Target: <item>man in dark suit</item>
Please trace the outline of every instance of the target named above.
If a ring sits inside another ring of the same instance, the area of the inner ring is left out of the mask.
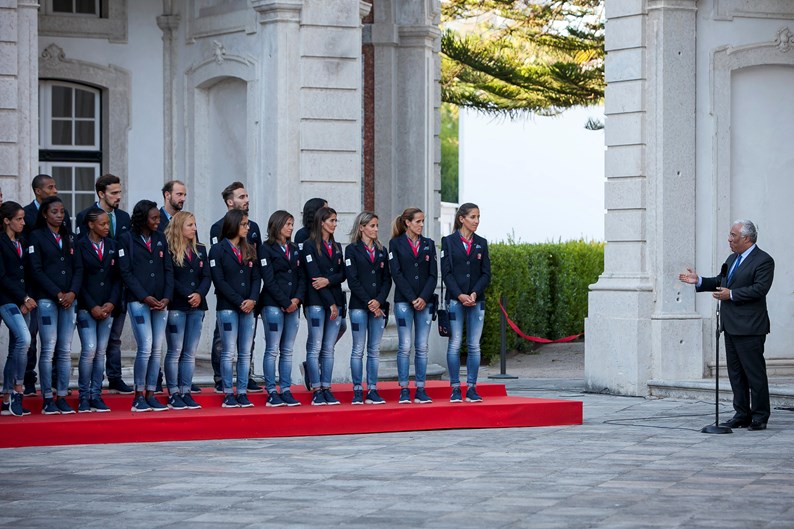
[[[33,179],[31,183],[35,198],[30,204],[24,206],[25,224],[23,228],[23,236],[26,241],[35,227],[41,202],[48,197],[58,194],[56,183],[52,176],[45,174],[38,174]],[[35,310],[31,314],[30,332],[31,336],[31,344],[28,350],[28,357],[24,381],[24,395],[35,395],[36,391],[35,386],[38,377],[35,369],[37,361],[37,343],[36,336],[38,332],[38,319]],[[63,226],[67,234],[72,233],[71,219],[68,210],[65,210]]]
[[[79,236],[85,236],[88,232],[87,226],[84,226],[86,213],[94,209],[101,209],[107,213],[110,219],[110,230],[109,237],[115,240],[119,239],[120,235],[131,230],[130,215],[119,208],[122,197],[122,189],[119,177],[111,174],[106,174],[98,178],[95,184],[95,189],[98,199],[96,203],[77,214],[77,227]],[[106,374],[108,378],[108,393],[131,394],[135,391],[122,380],[121,355],[121,338],[126,318],[126,303],[121,303],[115,315],[106,352]]]
[[[235,209],[240,210],[248,214],[249,210],[249,196],[243,183],[236,181],[224,188],[221,194],[228,211]],[[220,364],[221,344],[219,332],[216,325],[211,354],[211,363],[213,368],[216,393],[223,393],[220,371]],[[262,241],[262,234],[258,224],[249,217],[249,229],[247,237],[247,241],[257,250]],[[216,244],[222,239],[221,232],[225,215],[210,227],[210,245]],[[251,366],[247,388],[248,393],[255,393],[264,391],[263,387],[259,386],[253,378],[253,361]],[[253,356],[254,345],[252,343],[251,355]],[[256,336],[256,325],[254,331],[254,341]]]
[[[162,192],[164,204],[160,209],[160,223],[157,231],[164,232],[171,219],[177,212],[182,211],[186,200],[187,192],[185,184],[178,180],[171,180],[163,185]]]
[[[770,322],[767,311],[766,296],[772,285],[774,273],[774,259],[756,245],[757,233],[755,225],[750,220],[736,220],[731,228],[728,240],[732,253],[727,259],[721,273],[714,277],[700,278],[692,268],[678,277],[682,282],[696,285],[697,292],[710,291],[721,303],[721,328],[725,336],[727,366],[733,394],[734,417],[721,425],[733,428],[747,427],[751,430],[764,430],[771,412],[766,366],[763,355],[766,335],[770,332]]]

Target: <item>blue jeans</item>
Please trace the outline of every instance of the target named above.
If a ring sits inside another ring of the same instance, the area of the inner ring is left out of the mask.
[[[220,360],[220,371],[225,395],[234,393],[232,360],[236,351],[237,355],[236,369],[237,375],[237,394],[246,394],[251,357],[250,353],[254,337],[254,332],[256,321],[255,313],[253,311],[247,314],[233,310],[222,310],[217,312],[217,324],[222,345]]]
[[[276,368],[276,356],[279,360],[278,365],[280,391],[289,391],[291,384],[292,360],[293,348],[299,325],[299,310],[289,313],[284,312],[280,307],[270,306],[265,306],[262,311],[262,319],[265,330],[266,347],[263,365],[266,392],[270,393],[276,390],[275,372]]]
[[[4,393],[11,393],[15,385],[23,385],[27,361],[27,351],[31,342],[31,337],[28,326],[29,315],[23,315],[17,305],[11,303],[0,306],[0,317],[9,329],[9,340],[8,355],[3,372],[3,387]]]
[[[111,332],[106,352],[106,373],[109,380],[120,380],[122,376],[121,365],[121,339],[125,322],[127,318],[127,302],[121,301],[120,312],[114,316]]]
[[[134,365],[134,383],[136,391],[155,391],[158,377],[163,346],[165,341],[165,334],[168,314],[168,310],[158,311],[153,311],[143,303],[131,300],[128,304],[128,313],[130,317],[133,332],[137,345],[137,350]]]
[[[308,332],[306,348],[307,354],[306,358],[308,371],[307,375],[312,389],[331,387],[334,359],[334,347],[340,335],[340,327],[345,319],[339,316],[334,320],[330,320],[330,312],[324,306],[308,306],[305,311],[308,324]]]
[[[485,301],[477,301],[474,307],[464,307],[458,300],[449,300],[450,334],[447,351],[447,362],[452,387],[460,387],[460,352],[464,323],[464,319],[467,333],[467,386],[476,385],[481,356],[480,341],[484,323]]]
[[[67,396],[71,364],[71,343],[75,325],[75,303],[66,309],[49,299],[37,300],[38,306],[39,334],[41,342],[39,364],[42,394],[44,398],[53,398],[52,380],[53,364],[54,362],[57,375],[57,396]]]
[[[380,346],[386,322],[384,317],[376,317],[371,311],[364,309],[352,309],[350,313],[350,324],[352,331],[352,347],[350,364],[354,390],[362,390],[363,357],[364,347],[366,342],[367,353],[366,372],[367,390],[376,389],[378,374]]]
[[[77,314],[77,324],[78,332],[81,342],[81,350],[78,367],[78,381],[80,398],[95,399],[101,395],[104,372],[105,356],[113,324],[113,317],[109,317],[104,320],[95,320],[89,311],[80,309]]]
[[[409,375],[412,327],[415,327],[414,337],[415,365],[415,384],[418,389],[425,386],[426,379],[428,344],[429,335],[432,323],[432,314],[433,308],[432,304],[427,304],[423,310],[417,312],[409,302],[397,302],[395,306],[395,314],[398,330],[398,349],[397,356],[398,378],[399,385],[404,388],[409,386]]]
[[[195,309],[187,311],[170,310],[168,314],[166,335],[167,347],[164,370],[165,378],[169,394],[190,393],[195,366],[195,354],[199,344],[205,312],[204,310]]]

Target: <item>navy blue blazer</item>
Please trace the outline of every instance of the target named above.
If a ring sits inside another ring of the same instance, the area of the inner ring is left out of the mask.
[[[28,239],[31,232],[35,229],[35,225],[38,215],[39,208],[37,206],[35,200],[23,207],[24,213],[25,225],[23,228],[23,238]],[[72,233],[72,227],[70,213],[65,208],[65,214],[62,226],[66,231],[65,233],[70,234]]]
[[[165,229],[170,222],[168,215],[164,207],[160,207],[160,222],[158,226],[158,232],[164,233]]]
[[[26,267],[28,260],[28,249],[24,241],[20,240],[22,251],[22,257],[18,255],[15,245],[3,230],[0,234],[0,277],[2,277],[2,281],[0,281],[0,306],[12,303],[18,306],[23,304],[25,299],[29,294],[26,282]]]
[[[30,279],[35,300],[47,299],[57,302],[59,292],[71,292],[77,295],[80,290],[83,272],[81,263],[75,258],[74,239],[72,235],[62,234],[62,247],[58,245],[49,227],[44,227],[31,232],[28,251],[31,273]]]
[[[182,311],[199,310],[208,310],[206,298],[211,285],[211,277],[207,249],[202,243],[197,246],[197,253],[193,255],[190,262],[185,255],[183,266],[178,266],[176,262],[173,263],[174,277],[174,296],[169,305],[169,309]],[[201,302],[195,309],[190,306],[186,298],[195,292],[201,296]]]
[[[461,239],[460,232],[456,232],[450,235],[442,238],[442,255],[441,262],[442,278],[447,288],[446,299],[457,299],[460,294],[467,294],[476,293],[478,302],[485,299],[484,292],[491,280],[491,266],[487,243],[483,237],[473,234],[471,250],[468,255]]]
[[[285,309],[289,307],[293,298],[297,298],[302,302],[305,296],[306,282],[305,273],[301,255],[294,243],[288,242],[289,258],[277,243],[265,243],[259,246],[258,254],[263,282],[263,287],[259,300],[259,307],[273,306]]]
[[[712,291],[721,286],[731,290],[731,300],[721,301],[721,316],[720,321],[721,329],[731,335],[752,336],[764,335],[770,333],[770,321],[767,310],[766,296],[771,288],[774,276],[775,263],[770,255],[756,246],[740,264],[727,283],[727,278],[739,254],[731,254],[725,262],[727,273],[726,278],[721,274],[714,277],[703,277],[700,287],[696,287],[697,292]]]
[[[348,245],[345,250],[345,258],[347,282],[351,292],[349,309],[368,309],[368,302],[373,299],[377,300],[384,307],[390,291],[392,282],[388,262],[388,251],[383,247],[375,250],[375,257],[374,264],[370,259],[364,242],[360,241],[356,243]]]
[[[421,297],[426,303],[430,302],[438,281],[437,256],[434,240],[421,236],[417,256],[414,257],[407,235],[402,235],[392,239],[389,243],[389,263],[391,275],[395,285],[395,302],[410,302]]]
[[[254,246],[254,249],[258,251],[258,247],[262,244],[262,233],[257,223],[249,218],[249,229],[247,237],[246,236],[248,243]],[[224,218],[224,216],[211,226],[210,235],[210,244],[214,245],[222,240],[221,234]]]
[[[130,215],[125,211],[119,209],[115,209],[115,235],[110,232],[109,237],[117,241],[119,240],[122,234],[131,231],[131,222]],[[87,236],[88,230],[85,219],[86,214],[90,211],[96,209],[101,209],[97,203],[96,203],[77,214],[76,221],[76,233],[79,238]]]
[[[322,306],[329,308],[333,305],[337,306],[343,315],[346,302],[346,298],[341,286],[346,278],[341,247],[338,243],[334,243],[332,256],[329,257],[321,241],[321,251],[318,252],[316,244],[311,238],[303,243],[303,254],[306,267],[306,278],[307,282],[305,304],[307,306]],[[311,284],[312,279],[325,276],[329,281],[329,285],[319,290],[314,289]]]
[[[310,235],[310,230],[306,227],[301,227],[293,236],[293,242],[298,245],[300,250],[302,250],[302,246],[305,241],[309,239]]]
[[[241,313],[240,306],[247,299],[258,301],[260,292],[261,280],[259,263],[255,260],[243,260],[241,264],[235,256],[230,242],[223,240],[211,247],[209,254],[210,269],[217,299],[216,310],[234,310]]]
[[[164,299],[173,300],[174,283],[172,259],[164,235],[156,231],[151,233],[151,253],[147,248],[140,235],[131,230],[122,234],[119,240],[119,248],[118,252],[121,275],[126,287],[126,300],[143,302],[146,297],[152,296],[158,300]]]
[[[77,241],[75,247],[75,257],[81,264],[83,271],[83,279],[78,297],[78,302],[80,309],[89,311],[93,308],[109,302],[115,306],[114,315],[120,310],[121,294],[121,277],[119,272],[117,243],[108,237],[103,239],[104,245],[103,257],[101,261],[89,237],[85,236]]]

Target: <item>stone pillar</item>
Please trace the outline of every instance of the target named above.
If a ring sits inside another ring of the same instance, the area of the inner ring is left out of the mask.
[[[653,215],[649,225],[651,245],[650,250],[655,298],[655,307],[651,318],[652,338],[652,378],[666,380],[702,378],[704,370],[702,344],[703,321],[695,309],[695,293],[693,288],[678,281],[677,275],[695,262],[695,201],[696,153],[695,130],[696,90],[696,0],[650,0],[647,5],[648,18],[647,51],[648,84],[647,89],[647,170]]]
[[[591,290],[586,331],[585,377],[588,389],[635,395],[647,395],[647,382],[652,379],[699,378],[703,375],[702,319],[695,311],[694,290],[678,282],[676,275],[695,260],[695,108],[696,0],[649,0],[644,8],[642,2],[607,2],[606,116],[606,169],[605,270]]]
[[[436,0],[374,0],[371,26],[365,27],[366,45],[371,44],[374,51],[374,209],[380,215],[382,239],[389,240],[392,220],[407,207],[420,207],[426,214],[425,233],[440,245],[440,232],[438,220],[440,213],[440,87],[440,60],[438,54],[440,47],[440,3]],[[396,378],[397,331],[393,323],[386,330],[382,344],[380,377],[390,379]],[[444,371],[446,345],[433,330],[430,337],[428,377],[438,378]]]
[[[20,2],[3,3],[0,9],[0,27],[4,28],[0,36],[0,84],[0,182],[6,200],[14,200],[24,205],[29,201],[32,194],[29,183],[31,178],[37,173],[38,147],[38,2]],[[15,8],[6,6],[17,4]]]
[[[371,40],[375,50],[375,210],[386,219],[392,219],[407,207],[416,206],[426,211],[426,234],[439,241],[438,220],[440,206],[440,145],[438,139],[440,124],[439,111],[440,101],[438,52],[440,45],[440,33],[439,29],[440,5],[437,0],[379,0],[374,3],[374,21],[370,29]]]
[[[251,4],[258,14],[262,26],[260,55],[262,64],[260,95],[261,118],[258,122],[258,144],[261,149],[254,182],[248,182],[249,192],[255,199],[251,204],[259,204],[260,211],[274,211],[276,203],[284,207],[300,204],[300,92],[301,82],[300,61],[300,23],[304,0],[252,0]],[[262,218],[260,226],[266,228],[267,218]],[[262,198],[267,194],[267,205]]]
[[[175,94],[176,66],[176,57],[175,34],[180,22],[180,15],[168,13],[157,17],[157,24],[163,33],[163,110],[164,142],[164,182],[176,179],[184,180],[184,176],[180,177],[174,173],[176,150],[176,138],[175,134],[176,122]],[[171,2],[167,2],[168,8],[169,12]]]
[[[654,309],[653,283],[650,273],[652,231],[649,227],[649,186],[647,158],[646,113],[645,90],[652,81],[648,79],[646,38],[647,16],[642,2],[612,2],[606,1],[607,28],[606,33],[606,118],[605,139],[607,147],[605,162],[606,185],[605,190],[605,271],[591,288],[586,323],[585,379],[587,390],[637,395],[646,393],[646,382],[651,376],[651,330],[650,319]]]

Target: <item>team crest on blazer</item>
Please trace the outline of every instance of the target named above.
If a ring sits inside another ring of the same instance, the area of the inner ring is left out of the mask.
[[[164,254],[162,250],[159,253],[159,257],[162,258],[164,257]]]
[[[430,260],[430,256],[428,255],[426,255],[425,258],[426,261],[429,261]]]

